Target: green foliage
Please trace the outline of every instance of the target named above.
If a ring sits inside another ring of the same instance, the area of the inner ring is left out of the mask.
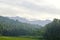
[[[34,39],[25,37],[6,37],[2,36],[1,38],[0,36],[0,40],[36,40],[38,39]]]
[[[45,38],[47,39],[45,40],[60,40],[60,20],[58,19],[54,19],[54,21],[46,25],[45,29],[46,28],[45,30],[44,37]]]
[[[41,26],[28,24],[26,23],[22,23],[17,20],[16,21],[8,18],[6,17],[4,17],[0,16],[0,33],[1,35],[10,36],[18,36],[31,35],[31,36],[34,35],[32,36],[39,34],[37,33],[38,29],[40,29]]]

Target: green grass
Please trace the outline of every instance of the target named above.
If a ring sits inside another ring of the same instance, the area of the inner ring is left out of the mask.
[[[36,40],[38,39],[31,38],[27,37],[29,38],[25,37],[8,37],[2,36],[1,35],[0,40]]]

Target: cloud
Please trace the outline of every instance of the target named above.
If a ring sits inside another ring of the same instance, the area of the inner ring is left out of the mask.
[[[26,2],[24,2],[20,5],[22,6],[29,9],[33,11],[41,12],[45,12],[49,13],[58,14],[60,13],[60,9],[57,9],[56,7],[49,5],[51,6],[42,6],[36,5],[32,3]]]
[[[50,2],[47,0],[45,1],[44,0],[0,0],[0,15],[4,15],[4,16],[21,16],[21,17],[24,17],[29,19],[29,18],[44,19],[45,18],[46,19],[46,18],[55,18],[56,17],[56,18],[59,18],[60,17],[60,9],[56,7],[56,5],[55,6],[49,3],[48,2]],[[52,0],[50,1],[51,2]],[[47,1],[48,1],[48,2]],[[56,16],[57,16],[57,17]]]
[[[46,5],[42,5],[42,6],[41,5],[37,5],[31,2],[32,0],[30,0],[30,2],[27,1],[27,0],[24,1],[24,0],[10,0],[8,1],[8,0],[5,0],[5,1],[3,0],[3,1],[1,1],[2,3],[10,4],[12,6],[12,5],[15,5],[16,6],[17,5],[18,7],[23,7],[29,10],[31,10],[31,11],[36,11],[36,12],[47,12],[47,13],[54,13],[57,14],[58,13],[59,14],[60,13],[60,9],[57,9],[57,8],[51,5],[48,5],[46,6]],[[39,1],[39,0],[35,0],[35,1]],[[34,1],[34,0],[33,1]]]

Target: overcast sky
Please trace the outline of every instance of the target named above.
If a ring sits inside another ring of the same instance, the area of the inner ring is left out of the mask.
[[[18,16],[23,17],[29,19],[51,19],[56,18],[60,19],[60,0],[0,0],[0,15],[3,16],[11,16],[9,17],[14,16]]]

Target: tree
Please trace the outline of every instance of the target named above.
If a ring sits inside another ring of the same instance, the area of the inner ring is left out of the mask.
[[[41,26],[38,25],[34,25],[26,23],[19,22],[18,20],[14,20],[7,17],[0,16],[0,35],[7,36],[34,36],[38,34],[37,31],[38,30],[39,30]]]
[[[45,26],[46,28],[44,35],[44,38],[46,38],[46,40],[60,40],[60,20],[58,19],[54,19],[54,21],[50,23]]]

